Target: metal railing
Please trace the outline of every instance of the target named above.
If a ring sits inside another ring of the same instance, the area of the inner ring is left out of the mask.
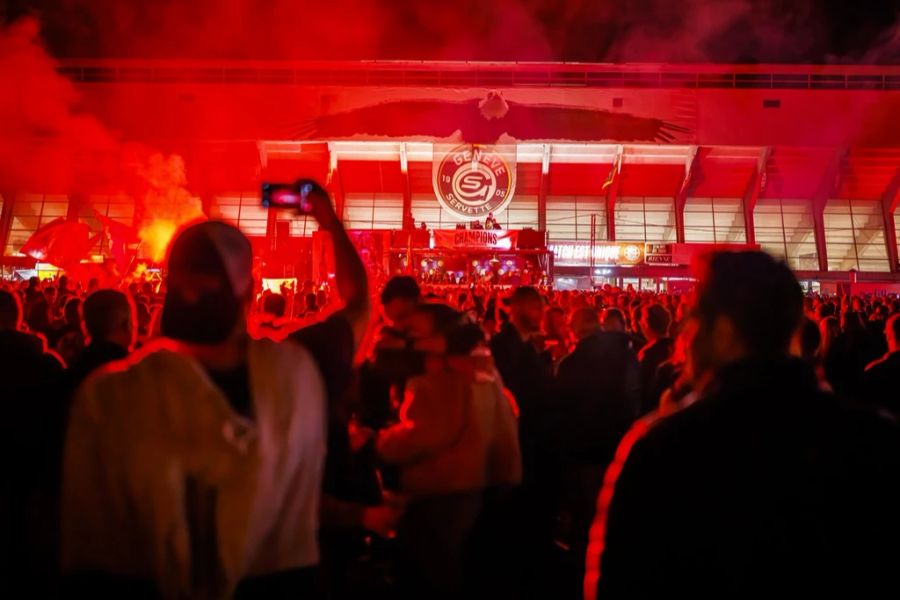
[[[396,63],[392,62],[318,63],[207,63],[168,61],[64,61],[57,71],[76,83],[157,83],[369,86],[535,87],[629,88],[666,89],[795,89],[900,91],[900,67],[820,67],[770,66],[758,67],[715,65],[688,66],[666,65],[611,65],[523,63]]]

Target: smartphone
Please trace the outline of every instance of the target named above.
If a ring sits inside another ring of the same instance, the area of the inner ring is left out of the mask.
[[[312,210],[312,204],[308,196],[315,189],[316,184],[310,181],[301,181],[295,184],[273,183],[263,182],[261,189],[261,196],[262,206],[266,208],[292,208],[303,214],[310,214]]]

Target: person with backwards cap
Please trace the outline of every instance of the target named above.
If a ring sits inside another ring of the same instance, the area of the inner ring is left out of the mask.
[[[253,298],[251,243],[236,227],[212,220],[187,227],[173,240],[168,259],[167,294],[160,321],[164,340],[90,377],[81,387],[73,404],[65,451],[62,502],[62,563],[69,591],[89,597],[192,597],[305,597],[314,592],[314,568],[319,560],[317,537],[329,398],[337,398],[351,368],[354,349],[367,325],[369,306],[366,272],[323,189],[309,195],[319,226],[330,234],[335,251],[337,284],[346,307],[329,319],[294,334],[284,342],[249,337],[246,320]]]

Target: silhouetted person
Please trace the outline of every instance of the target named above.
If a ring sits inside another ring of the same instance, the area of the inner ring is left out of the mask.
[[[308,293],[305,297],[305,309],[304,314],[309,317],[318,313],[320,309],[317,302],[317,295],[314,293]]]
[[[47,352],[44,338],[23,331],[21,302],[16,294],[0,289],[0,396],[8,428],[2,438],[4,484],[0,493],[0,531],[0,560],[2,572],[0,588],[9,597],[27,590],[36,596],[49,594],[47,587],[53,579],[56,560],[55,532],[56,508],[54,500],[57,486],[54,465],[58,463],[58,441],[62,418],[62,408],[58,388],[64,367],[58,357]]]
[[[621,310],[614,308],[609,308],[605,310],[604,309],[601,320],[601,326],[603,331],[625,333],[627,329],[624,315]]]
[[[71,365],[78,355],[84,349],[84,340],[83,325],[81,315],[81,298],[71,297],[65,304],[64,313],[64,324],[53,332],[53,340],[48,339],[48,345],[57,352],[67,365]]]
[[[552,535],[559,484],[559,471],[544,435],[546,424],[544,419],[551,393],[552,375],[549,357],[543,356],[536,344],[544,311],[543,299],[534,287],[518,287],[509,299],[510,321],[491,339],[491,350],[504,383],[514,396],[519,409],[519,431],[524,473],[520,502],[511,512],[518,520],[518,530],[511,532],[511,554],[502,558],[519,563],[522,572],[514,583],[539,595],[549,591],[546,567],[547,556],[552,550]],[[529,527],[522,527],[521,523],[529,523]]]
[[[559,452],[562,481],[561,511],[569,525],[562,541],[571,548],[571,556],[577,558],[571,566],[573,574],[566,579],[577,585],[582,575],[589,528],[602,478],[620,440],[639,414],[641,397],[638,362],[628,337],[622,333],[602,331],[596,309],[580,308],[572,315],[571,328],[578,342],[573,352],[559,363],[554,398],[548,421],[549,435],[555,438],[554,448]],[[573,590],[559,591],[566,596],[578,590]]]
[[[802,317],[802,290],[787,266],[760,252],[713,254],[697,285],[696,330],[690,348],[692,372],[706,375],[697,382],[698,401],[664,419],[639,421],[624,440],[607,475],[591,537],[584,593],[590,598],[689,597],[760,597],[775,589],[788,596],[898,597],[900,587],[895,568],[900,560],[900,436],[896,425],[820,391],[813,371],[800,359],[788,357],[789,345]]]
[[[887,320],[884,333],[886,338],[888,350],[884,356],[868,365],[863,376],[863,396],[868,401],[891,412],[896,418],[900,419],[900,314],[895,314]]]
[[[272,335],[277,337],[286,329],[285,316],[287,309],[287,300],[284,295],[277,293],[271,293],[264,297],[262,304],[262,313],[258,324],[259,332],[264,335]]]
[[[668,335],[671,324],[671,315],[668,310],[661,305],[654,303],[644,309],[641,316],[640,329],[647,341],[646,345],[642,347],[638,354],[642,392],[641,414],[646,414],[659,407],[658,387],[656,383],[658,367],[671,358],[674,348],[674,340]]]
[[[860,314],[854,311],[847,311],[842,314],[840,325],[841,332],[832,340],[828,351],[824,358],[824,369],[826,378],[836,393],[853,398],[859,398],[861,392],[863,371],[866,365],[878,356],[872,352],[869,338]]]
[[[69,377],[72,393],[89,374],[105,364],[126,358],[136,342],[136,327],[133,300],[126,294],[117,290],[103,289],[91,294],[85,299],[82,310],[84,318],[84,329],[89,343],[69,368]]]

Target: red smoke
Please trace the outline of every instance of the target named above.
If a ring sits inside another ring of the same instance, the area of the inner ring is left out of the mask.
[[[606,62],[772,62],[777,63],[868,62],[891,63],[900,60],[897,5],[889,0],[870,0],[855,7],[844,0],[551,0],[325,0],[211,0],[132,2],[117,0],[7,0],[10,14],[37,10],[50,27],[47,33],[54,50],[73,57],[102,56],[142,58],[372,59],[555,60]]]
[[[39,28],[35,20],[27,17],[0,31],[0,138],[0,190],[67,193],[105,193],[128,192],[136,201],[136,226],[140,232],[147,255],[161,259],[172,232],[183,223],[202,216],[199,202],[187,192],[183,160],[177,156],[165,156],[137,142],[122,140],[97,119],[79,110],[77,93],[71,83],[56,72],[56,61],[45,52],[39,38]]]

